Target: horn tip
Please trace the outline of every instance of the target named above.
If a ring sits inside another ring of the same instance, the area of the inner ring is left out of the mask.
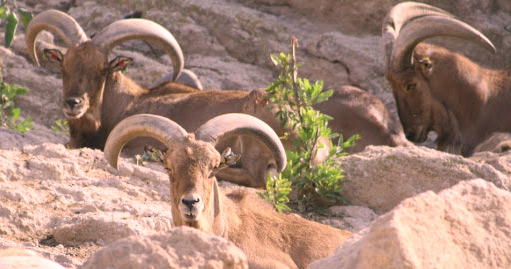
[[[105,158],[108,164],[112,167],[117,170],[119,170],[119,167],[117,158],[112,158],[109,156],[105,156]]]

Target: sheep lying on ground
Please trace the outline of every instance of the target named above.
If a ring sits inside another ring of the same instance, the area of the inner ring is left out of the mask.
[[[435,45],[419,43],[428,38],[438,36],[453,36],[471,41],[493,52],[495,49],[492,43],[480,32],[468,25],[454,18],[454,16],[442,10],[425,4],[412,2],[403,2],[392,8],[383,22],[383,31],[382,35],[387,63],[386,76],[393,89],[393,93],[396,100],[399,115],[407,138],[415,142],[424,142],[430,130],[438,134],[437,145],[439,150],[470,156],[477,145],[496,132],[511,132],[511,121],[502,120],[499,116],[511,114],[511,72],[507,70],[494,70],[482,67],[462,55]]]
[[[290,130],[280,127],[280,122],[263,106],[265,91],[261,90],[249,92],[243,91],[204,91],[175,82],[163,82],[150,89],[144,88],[134,82],[120,72],[133,60],[128,57],[118,56],[109,62],[108,54],[116,45],[131,39],[140,39],[154,43],[164,49],[172,60],[174,79],[179,76],[183,68],[183,58],[181,49],[175,39],[166,29],[151,21],[140,19],[132,19],[116,21],[98,32],[92,39],[88,39],[82,29],[72,17],[60,11],[49,10],[36,15],[27,28],[26,45],[33,60],[38,64],[38,59],[35,50],[35,39],[42,30],[50,30],[58,34],[69,48],[64,56],[59,50],[44,50],[48,59],[61,63],[63,86],[63,110],[70,127],[70,139],[68,146],[72,148],[87,147],[103,149],[107,136],[115,125],[124,118],[134,114],[147,113],[168,117],[180,123],[186,130],[193,131],[204,122],[220,114],[232,112],[242,112],[251,114],[265,121],[282,135]],[[245,185],[260,187],[265,185],[266,173],[274,171],[275,161],[268,158],[267,149],[248,138],[237,137],[229,141],[221,141],[218,146],[240,148],[244,154],[237,166],[224,169],[221,173],[221,179]],[[152,142],[144,141],[132,145],[132,152],[141,153],[144,145]],[[285,146],[292,147],[290,142]]]
[[[175,82],[163,82],[150,89],[141,87],[120,72],[133,60],[129,57],[119,56],[109,61],[108,54],[116,45],[131,39],[142,39],[159,45],[169,54],[174,66],[174,79],[180,74],[183,67],[183,56],[178,44],[169,32],[158,24],[142,19],[132,19],[116,21],[97,33],[92,39],[88,39],[82,29],[73,18],[62,12],[54,10],[49,10],[36,15],[27,28],[26,45],[33,60],[38,64],[38,59],[34,48],[37,35],[43,30],[50,30],[58,34],[69,47],[64,56],[59,50],[44,50],[48,59],[61,63],[64,97],[63,110],[70,127],[70,141],[68,145],[72,148],[89,147],[102,149],[111,130],[122,119],[135,114],[148,113],[164,116],[177,122],[188,131],[193,131],[206,121],[218,115],[228,113],[244,113],[252,115],[266,122],[281,136],[291,130],[280,127],[280,121],[274,117],[275,110],[270,111],[265,108],[265,90],[243,91],[232,90],[214,91],[203,91]],[[353,95],[350,91],[338,90],[340,94],[335,93],[333,98],[320,106],[322,112],[333,117],[334,121],[334,132],[351,134],[359,133],[364,137],[358,147],[362,149],[367,144],[386,144],[394,146],[405,144],[404,135],[399,125],[395,126],[388,118],[388,113],[377,98],[367,93],[371,98],[358,98],[361,94]],[[255,140],[243,137],[237,137],[230,141],[223,141],[217,145],[220,152],[227,147],[240,149],[243,154],[236,166],[227,168],[218,174],[219,178],[240,184],[259,187],[265,186],[266,174],[274,171],[275,161],[270,158],[268,151]],[[145,143],[135,143],[131,145],[132,152],[141,152]],[[324,156],[325,146],[316,157],[320,159]],[[288,148],[293,148],[289,138],[284,144]],[[335,96],[344,96],[349,92],[348,97],[339,98]]]
[[[215,144],[224,136],[249,135],[271,148],[274,156],[278,161],[277,170],[281,171],[285,166],[285,155],[282,144],[274,132],[267,124],[249,115],[232,113],[215,117],[190,134],[175,122],[159,116],[141,114],[124,119],[112,131],[105,145],[105,158],[113,167],[117,167],[118,157],[125,143],[139,136],[150,136],[164,143],[169,148],[164,157],[164,165],[168,172],[170,182],[172,214],[175,226],[189,226],[224,237],[232,241],[245,252],[251,268],[304,268],[313,261],[329,255],[352,234],[329,226],[306,220],[297,216],[277,213],[271,206],[252,193],[240,191],[225,194],[219,190],[215,176],[218,171],[235,160],[232,153],[228,150],[221,154],[215,148]]]

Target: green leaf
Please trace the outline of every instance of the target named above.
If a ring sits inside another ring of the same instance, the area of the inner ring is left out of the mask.
[[[273,54],[270,55],[271,60],[275,66],[278,66],[280,62],[280,61],[279,57]]]
[[[69,130],[68,121],[65,119],[59,119],[56,121],[56,125],[52,126],[51,128],[56,131],[64,135],[69,135]]]
[[[33,17],[33,13],[23,8],[17,8],[18,14],[19,12],[21,22],[24,27],[26,28],[32,19]]]
[[[333,90],[326,90],[328,91],[324,91],[319,94],[317,101],[317,103],[320,103],[325,101],[329,99],[333,94]]]
[[[4,46],[5,48],[9,48],[13,40],[15,32],[16,32],[18,21],[16,14],[12,11],[11,13],[10,11],[6,18],[5,29],[5,41]]]
[[[29,130],[32,129],[33,129],[32,121],[31,121],[30,117],[27,117],[24,121],[19,123],[14,126],[10,126],[9,128],[18,131],[16,132],[24,133]]]
[[[15,121],[16,120],[19,118],[21,111],[21,109],[19,108],[14,108],[14,107],[11,109],[12,117]]]
[[[0,20],[4,19],[5,17],[5,8],[4,7],[0,7]]]

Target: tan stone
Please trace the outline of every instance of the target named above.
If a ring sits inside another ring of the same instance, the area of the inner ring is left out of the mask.
[[[222,268],[228,269],[243,268],[248,268],[247,260],[244,253],[231,242],[223,238],[210,234],[203,233],[197,229],[186,227],[177,227],[168,232],[163,232],[157,233],[147,236],[132,236],[115,242],[107,246],[93,255],[87,260],[81,268],[83,269],[104,268],[141,268],[150,266],[152,268]]]
[[[391,211],[381,216],[367,229],[355,236],[335,251],[334,255],[311,264],[311,269],[320,268],[431,268],[510,268],[511,261],[511,194],[482,179],[477,179],[462,182],[437,194],[429,191],[404,201]]]
[[[423,147],[408,147],[394,148],[370,146],[363,152],[346,156],[341,158],[341,165],[344,170],[346,180],[343,189],[342,195],[354,205],[368,206],[377,213],[383,213],[388,211],[405,199],[429,190],[437,192],[450,187],[461,181],[476,178],[482,178],[493,183],[502,189],[508,189],[511,185],[510,177],[493,167],[493,166],[459,156],[441,152]]]

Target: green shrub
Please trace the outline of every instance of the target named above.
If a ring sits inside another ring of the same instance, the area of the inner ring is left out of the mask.
[[[51,128],[56,131],[64,135],[68,136],[70,131],[69,130],[68,121],[65,119],[59,119],[54,123],[57,125],[53,125]]]
[[[291,183],[288,179],[283,177],[281,173],[275,178],[269,175],[267,176],[266,189],[265,193],[258,193],[260,197],[272,203],[279,212],[290,211],[290,209],[287,205],[289,200],[288,196],[291,191]]]
[[[297,136],[293,142],[296,150],[286,152],[288,161],[286,168],[279,177],[270,181],[263,196],[278,208],[283,208],[281,204],[286,202],[288,190],[282,187],[281,193],[274,193],[280,189],[274,189],[276,181],[282,186],[291,186],[296,193],[296,201],[290,201],[298,204],[300,210],[307,210],[312,206],[323,204],[337,203],[342,201],[340,194],[342,190],[343,172],[336,159],[341,156],[345,155],[344,149],[354,145],[359,136],[355,135],[345,141],[341,136],[336,146],[330,140],[340,136],[332,132],[327,123],[333,118],[314,109],[315,105],[327,100],[333,94],[332,90],[323,91],[323,82],[319,81],[312,83],[308,80],[297,77],[297,71],[300,64],[296,63],[295,53],[296,39],[293,40],[290,54],[271,55],[272,62],[282,70],[278,78],[267,90],[267,98],[272,102],[271,108],[278,107],[276,117],[280,119],[282,127],[286,126],[296,130]],[[318,148],[329,146],[328,157],[325,161],[316,165],[311,164]],[[329,145],[324,145],[320,141],[328,141]],[[279,197],[278,201],[271,197]]]
[[[4,29],[5,36],[4,37],[4,47],[9,48],[12,42],[17,29],[18,23],[20,19],[24,27],[27,27],[33,16],[32,12],[26,10],[17,6],[16,0],[13,1],[13,10],[6,6],[7,0],[0,0],[0,21],[5,20]]]
[[[4,82],[0,82],[0,127],[7,127],[22,133],[34,128],[33,127],[30,117],[27,117],[22,121],[20,123],[19,118],[21,113],[21,109],[16,107],[14,103],[14,99],[17,95],[24,94],[28,92],[26,89],[19,87],[5,84]]]

